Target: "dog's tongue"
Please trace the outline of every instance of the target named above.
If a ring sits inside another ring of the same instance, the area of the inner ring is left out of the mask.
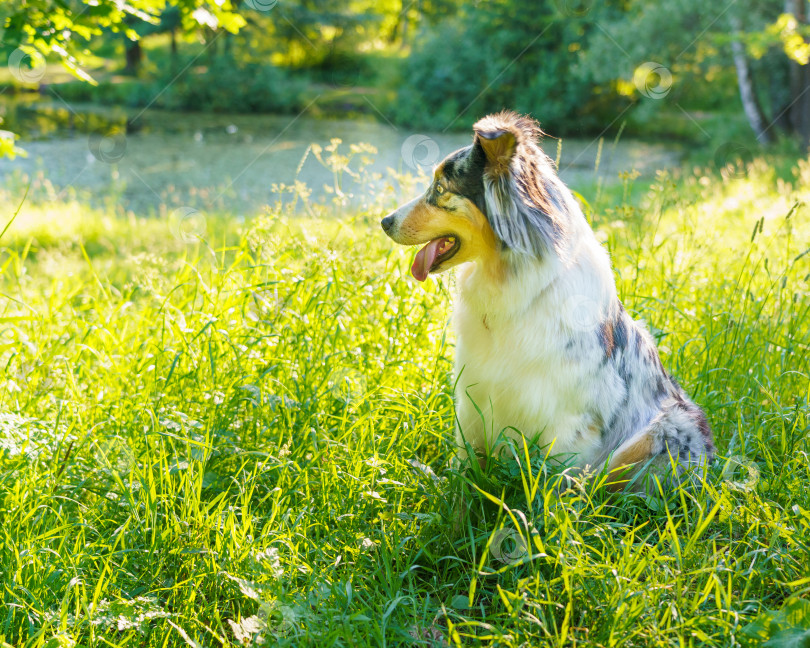
[[[445,238],[438,238],[431,241],[419,250],[414,260],[411,270],[412,274],[417,280],[421,282],[425,281],[429,274],[430,270],[439,254],[439,250]]]

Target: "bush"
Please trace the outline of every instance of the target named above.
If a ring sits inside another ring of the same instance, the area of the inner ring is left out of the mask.
[[[309,82],[301,76],[267,64],[237,63],[229,58],[222,58],[203,68],[190,68],[175,79],[177,74],[173,69],[147,80],[104,81],[95,86],[86,83],[74,82],[57,85],[59,95],[67,101],[91,101],[108,104],[121,104],[133,107],[149,106],[171,110],[193,110],[219,112],[258,113],[280,113],[295,112],[305,105],[304,95]],[[182,70],[184,65],[178,64],[176,68]]]
[[[202,72],[195,74],[186,74],[170,85],[171,78],[167,76],[154,80],[146,94],[156,96],[162,88],[167,88],[155,103],[160,107],[177,110],[208,110],[216,112],[288,112],[298,110],[303,104],[302,99],[307,83],[298,76],[294,79],[288,71],[265,64],[251,63],[239,64],[228,58],[218,60]]]
[[[538,116],[546,128],[554,132],[582,132],[596,129],[608,113],[617,114],[616,106],[626,102],[613,93],[597,93],[588,68],[580,63],[585,49],[580,44],[587,39],[590,28],[584,24],[556,20],[550,12],[543,13],[528,3],[517,23],[513,14],[498,6],[462,13],[453,21],[423,28],[414,40],[414,49],[403,65],[401,76],[397,81],[397,96],[391,110],[398,122],[414,127],[441,126],[453,123],[455,127],[467,126],[483,113],[509,108]]]

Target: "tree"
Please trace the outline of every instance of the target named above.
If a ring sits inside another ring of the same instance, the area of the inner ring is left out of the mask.
[[[92,4],[78,0],[4,0],[0,7],[0,25],[4,26],[3,39],[5,47],[17,48],[27,57],[19,60],[29,62],[43,59],[58,60],[78,78],[91,83],[96,83],[82,66],[90,39],[101,34],[106,30],[124,35],[136,45],[141,35],[132,26],[140,22],[159,26],[162,14],[169,9],[166,0],[95,0]],[[240,14],[235,12],[231,0],[181,0],[172,4],[171,8],[179,12],[179,22],[184,31],[191,31],[202,25],[231,32],[237,32],[246,23]],[[127,50],[127,66],[136,66],[139,60],[139,48],[135,46]],[[0,154],[8,148],[0,148]]]
[[[810,64],[810,29],[807,23],[807,0],[743,0],[722,6],[697,0],[676,0],[672,2],[652,4],[641,0],[629,0],[622,10],[600,21],[601,34],[595,38],[588,57],[596,78],[604,82],[622,83],[615,71],[654,60],[684,79],[694,79],[706,88],[717,67],[735,70],[742,111],[760,143],[773,141],[775,128],[797,137],[807,146],[810,142]],[[790,81],[787,88],[770,81],[789,75]]]
[[[783,39],[783,48],[790,58],[790,88],[791,102],[788,107],[789,127],[800,136],[805,146],[810,146],[810,46],[806,41],[810,30],[808,26],[808,6],[806,0],[786,0],[784,17],[779,17],[787,28],[787,37]],[[791,15],[796,20],[794,30],[790,30],[790,19]],[[799,33],[805,34],[803,38]]]
[[[729,20],[735,35],[730,44],[738,81],[738,85],[743,109],[747,119],[757,139],[760,144],[767,144],[773,142],[773,136],[755,90],[751,69],[741,34],[743,33],[742,24],[738,16],[732,15]]]

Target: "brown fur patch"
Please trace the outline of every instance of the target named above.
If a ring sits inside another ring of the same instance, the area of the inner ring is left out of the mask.
[[[553,167],[553,161],[540,150],[536,145],[543,133],[536,121],[528,116],[522,116],[508,110],[482,118],[473,127],[476,134],[476,141],[480,143],[485,152],[487,160],[486,175],[496,176],[508,173],[511,169],[516,171],[515,180],[532,205],[539,209],[551,222],[554,227],[561,231],[565,229],[566,223],[548,192],[543,176]]]
[[[637,470],[637,464],[647,462],[653,455],[653,439],[649,433],[645,433],[631,445],[623,449],[612,457],[608,466],[608,474],[607,489],[612,492],[622,491]]]
[[[612,356],[615,346],[614,335],[614,330],[613,321],[607,320],[602,323],[600,331],[601,339],[606,357],[609,358]]]
[[[604,426],[604,422],[600,414],[595,414],[594,419],[591,423],[587,428],[591,435],[592,436],[600,436],[602,432]]]
[[[508,130],[504,129],[491,131],[477,130],[476,132],[477,138],[484,150],[490,164],[489,169],[491,173],[502,174],[507,172],[516,146],[516,138],[514,134]]]
[[[400,223],[396,242],[407,245],[417,245],[425,243],[437,237],[451,235],[456,236],[461,244],[459,251],[448,261],[444,269],[469,261],[474,261],[482,265],[492,276],[493,280],[500,280],[503,276],[503,269],[497,239],[485,215],[470,201],[460,196],[447,192],[440,197],[440,206],[434,206],[421,199]]]

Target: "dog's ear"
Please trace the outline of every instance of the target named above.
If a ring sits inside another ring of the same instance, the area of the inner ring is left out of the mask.
[[[484,117],[474,125],[476,154],[483,162],[484,203],[488,220],[497,237],[506,248],[515,252],[537,257],[542,257],[554,251],[561,239],[561,222],[560,214],[564,201],[559,192],[551,164],[539,149],[528,151],[530,160],[517,165],[513,165],[519,142],[523,146],[540,132],[534,121],[523,120],[512,114]]]
[[[516,136],[510,131],[505,129],[489,130],[475,129],[476,143],[480,145],[486,157],[488,167],[493,171],[498,172],[507,171],[516,147]]]

